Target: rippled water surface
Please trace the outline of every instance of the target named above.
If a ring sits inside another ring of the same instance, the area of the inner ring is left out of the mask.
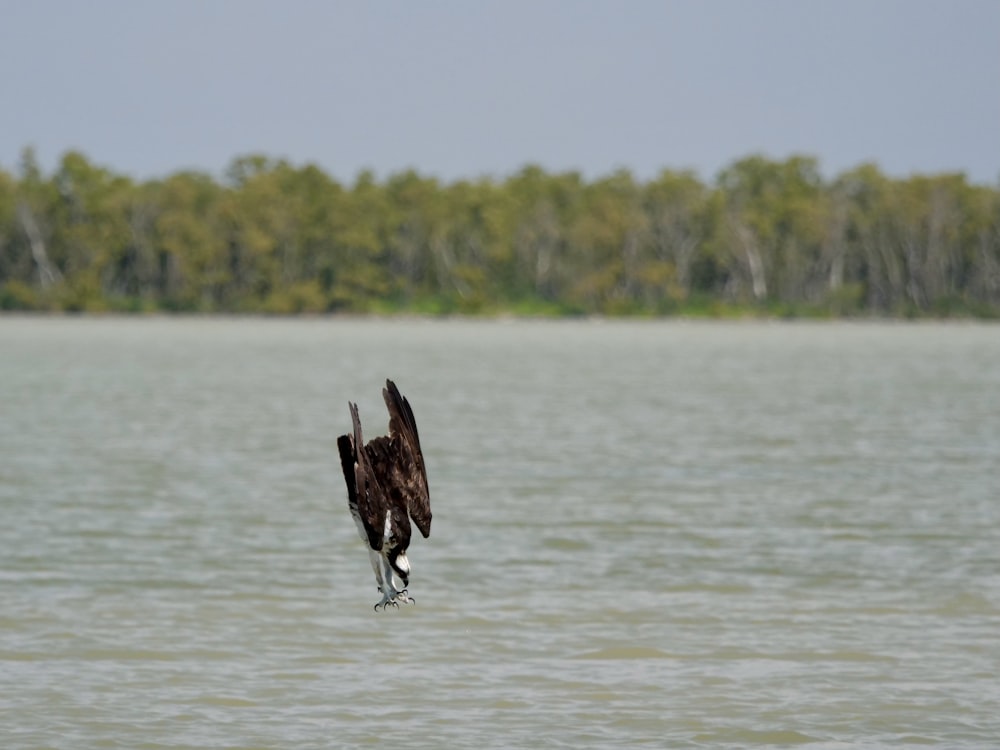
[[[0,742],[3,748],[497,748],[974,747],[997,747],[1000,731],[1000,327],[968,324],[832,324],[7,318],[0,320]],[[431,539],[416,538],[410,552],[414,606],[377,614],[373,572],[346,508],[334,439],[349,426],[347,399],[358,400],[368,437],[386,427],[379,386],[390,375],[413,403],[424,444],[435,515]]]

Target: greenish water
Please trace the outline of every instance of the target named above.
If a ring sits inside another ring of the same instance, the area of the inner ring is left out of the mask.
[[[7,748],[319,748],[324,747],[499,748],[987,747],[1000,735],[1000,327],[968,324],[843,324],[0,318],[0,746]],[[368,437],[385,428],[379,385],[392,376],[413,404],[424,443],[435,515],[431,538],[411,545],[413,607],[375,614],[375,580],[347,509],[333,441],[349,424],[346,401],[357,399]]]

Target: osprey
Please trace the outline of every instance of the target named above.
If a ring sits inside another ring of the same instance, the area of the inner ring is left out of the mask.
[[[429,536],[432,517],[426,472],[414,417],[409,403],[390,379],[382,392],[389,414],[389,434],[364,442],[356,403],[348,402],[353,428],[352,434],[341,435],[337,441],[348,494],[348,505],[361,537],[369,545],[369,556],[382,597],[375,608],[414,602],[407,592],[410,567],[406,554],[411,537],[411,518],[425,539]]]

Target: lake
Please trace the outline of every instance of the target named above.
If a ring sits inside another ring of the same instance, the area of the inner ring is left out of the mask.
[[[491,748],[996,747],[1000,730],[1000,326],[974,323],[865,323],[8,317],[0,320],[0,741],[3,748]],[[334,441],[350,427],[347,400],[358,401],[366,438],[384,433],[387,419],[380,388],[391,376],[414,406],[427,463],[435,521],[428,541],[416,535],[410,549],[412,606],[375,613],[378,596],[367,554],[349,515]]]

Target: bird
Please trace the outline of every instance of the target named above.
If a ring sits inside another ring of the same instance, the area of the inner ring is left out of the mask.
[[[411,538],[410,518],[425,539],[429,537],[432,517],[426,469],[412,407],[391,379],[387,379],[382,393],[389,415],[388,435],[376,437],[364,444],[357,404],[348,401],[353,431],[338,437],[337,443],[347,490],[349,509],[362,539],[369,546],[369,555],[381,599],[374,607],[375,611],[415,602],[408,592],[410,569],[407,551]]]

